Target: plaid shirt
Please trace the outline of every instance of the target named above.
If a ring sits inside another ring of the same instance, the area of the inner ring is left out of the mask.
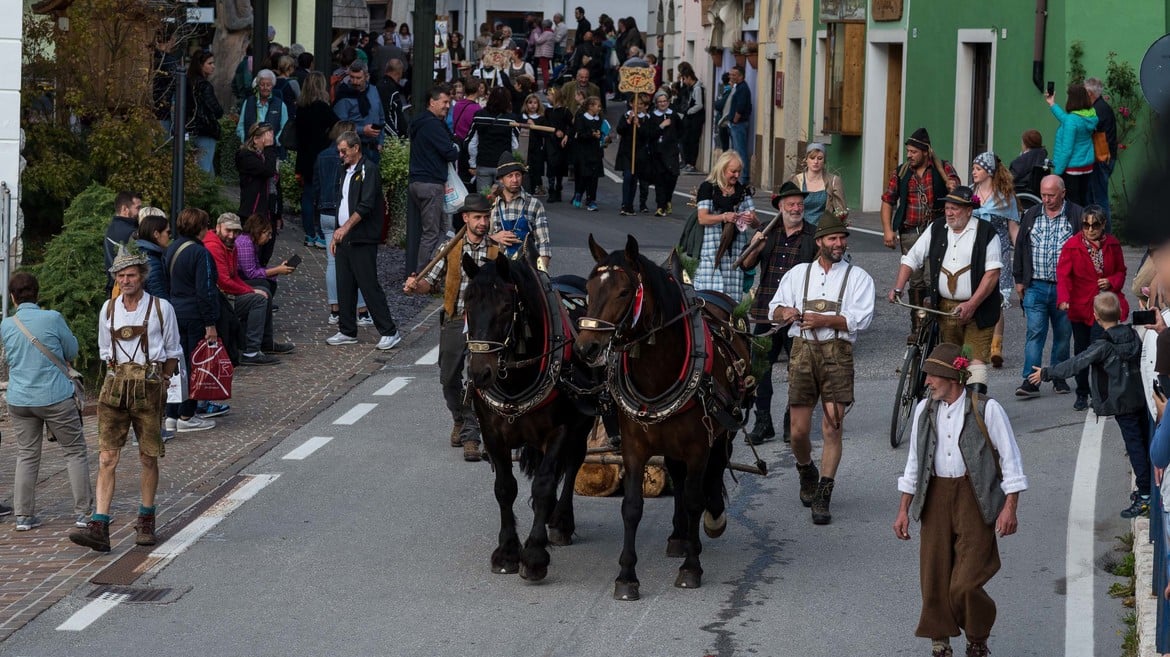
[[[783,226],[779,227],[774,249],[765,255],[759,271],[759,286],[751,310],[752,319],[768,320],[768,305],[778,289],[781,280],[786,272],[799,263],[800,246],[805,235],[802,224],[801,229],[792,235],[788,235]]]
[[[1033,280],[1056,282],[1056,270],[1058,258],[1063,245],[1072,235],[1066,215],[1066,205],[1062,205],[1060,212],[1054,217],[1050,217],[1043,211],[1039,212],[1029,236],[1032,248],[1033,270]]]
[[[501,197],[497,200],[496,205],[491,214],[491,226],[489,232],[493,234],[502,230],[508,230],[515,233],[521,238],[521,242],[505,249],[509,258],[514,257],[520,251],[525,235],[532,233],[539,256],[551,257],[551,249],[547,215],[543,204],[536,198],[522,189],[518,196],[510,202]]]
[[[933,217],[933,177],[937,171],[931,163],[920,177],[916,174],[911,175],[907,185],[906,214],[902,228],[917,227],[929,222]],[[899,197],[899,168],[894,171],[889,180],[886,191],[882,196],[882,201],[894,207],[898,206],[901,201]],[[951,163],[943,161],[943,170],[948,178],[958,182],[959,178]]]
[[[470,255],[477,265],[483,265],[487,259],[488,247],[490,241],[486,236],[477,245],[464,238],[462,251],[462,255]],[[435,290],[444,281],[446,273],[447,258],[441,258],[423,279]],[[462,316],[464,308],[463,296],[469,281],[467,276],[461,271],[460,278],[460,287],[456,300],[455,317]]]
[[[717,269],[714,262],[721,239],[724,223],[703,226],[703,235],[699,263],[694,280],[694,289],[720,291],[733,298],[737,303],[742,299],[744,292],[743,288],[744,272],[739,268],[733,266],[734,261],[747,245],[748,240],[746,231],[738,231],[731,247],[723,256]],[[706,210],[711,213],[734,212],[746,212],[754,209],[754,202],[751,196],[745,195],[739,205],[733,205],[730,198],[724,197],[715,185],[705,183],[700,189],[698,208]]]

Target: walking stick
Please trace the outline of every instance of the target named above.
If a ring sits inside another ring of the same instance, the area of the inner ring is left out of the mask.
[[[445,259],[454,246],[459,243],[465,234],[467,227],[465,223],[455,234],[438,252],[432,259],[415,277],[418,280],[425,278],[437,263],[441,260]]]
[[[778,226],[782,224],[782,215],[775,216],[762,231],[763,237],[761,241],[761,249],[763,248],[762,244],[766,241],[770,233]],[[748,255],[753,249],[749,243],[749,246],[743,250],[734,262],[732,266],[733,269],[739,268]]]
[[[638,125],[638,116],[640,100],[640,94],[634,93],[634,99],[633,112],[632,116],[634,128],[632,132],[631,151],[630,157],[631,161],[630,166],[631,179],[634,177],[636,170],[636,138]]]

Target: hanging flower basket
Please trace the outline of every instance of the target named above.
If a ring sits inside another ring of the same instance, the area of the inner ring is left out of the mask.
[[[721,67],[723,62],[723,56],[724,52],[723,48],[714,46],[708,46],[706,50],[716,68]]]

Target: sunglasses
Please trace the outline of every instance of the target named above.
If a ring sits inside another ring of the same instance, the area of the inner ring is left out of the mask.
[[[1081,223],[1083,228],[1094,229],[1099,229],[1104,227],[1104,222],[1085,221]]]

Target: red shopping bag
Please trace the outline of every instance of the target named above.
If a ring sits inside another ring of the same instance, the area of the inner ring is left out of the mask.
[[[216,401],[231,398],[233,367],[226,349],[222,341],[208,341],[204,339],[199,342],[191,356],[191,365],[189,393],[190,399]]]

